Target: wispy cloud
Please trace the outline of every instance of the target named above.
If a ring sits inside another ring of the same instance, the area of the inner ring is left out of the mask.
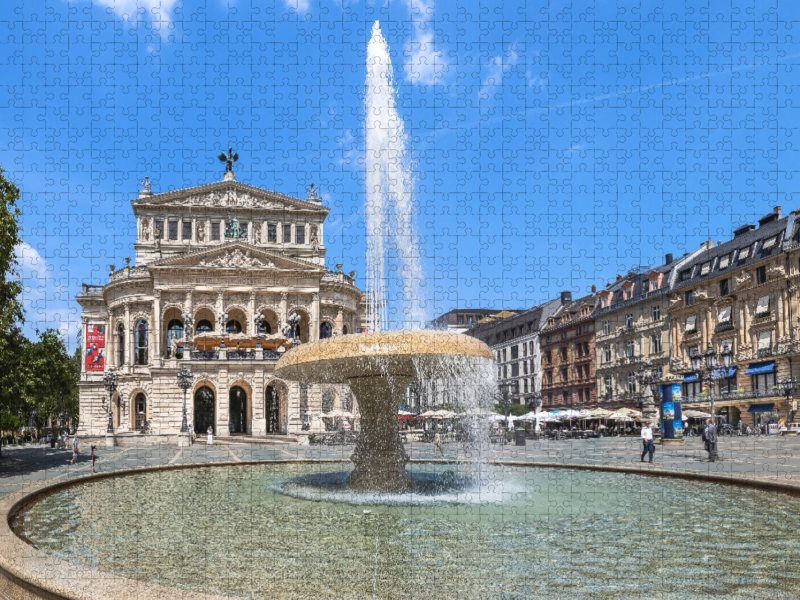
[[[448,65],[443,46],[436,41],[433,26],[434,7],[424,0],[407,0],[408,9],[411,14],[412,27],[410,40],[405,44],[404,53],[407,58],[403,68],[412,84],[426,85],[441,84]]]
[[[79,319],[72,314],[68,306],[69,295],[67,287],[53,279],[52,274],[53,269],[35,248],[23,242],[15,247],[15,252],[18,262],[18,273],[23,286],[21,298],[26,315],[26,323],[33,329],[57,328],[63,336],[73,336],[79,332]]]
[[[131,24],[141,21],[149,20],[153,29],[159,32],[161,38],[167,38],[170,32],[171,16],[178,0],[93,0],[94,3],[112,12],[120,19]]]
[[[502,87],[504,74],[511,68],[519,62],[519,55],[515,43],[505,55],[501,55],[493,57],[485,64],[486,74],[482,81],[478,96],[482,100],[489,100],[498,88]]]

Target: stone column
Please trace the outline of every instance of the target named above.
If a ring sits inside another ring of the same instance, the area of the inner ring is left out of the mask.
[[[319,340],[320,310],[319,293],[315,292],[312,295],[311,325],[310,325],[311,329],[309,337],[309,341],[314,341]]]
[[[773,343],[776,348],[778,340],[786,334],[785,325],[788,321],[786,313],[786,307],[783,294],[779,291],[776,295],[777,299],[776,315],[777,321],[777,336]]]
[[[153,295],[153,331],[154,335],[153,346],[153,354],[149,364],[157,365],[161,365],[161,300],[161,290],[154,290]]]
[[[197,243],[197,220],[196,218],[192,218],[192,223],[191,244],[193,245]]]
[[[124,358],[128,366],[134,365],[133,356],[133,348],[134,332],[132,331],[130,309],[130,303],[126,302],[124,304],[125,313],[124,317],[125,337],[124,344],[125,342],[125,354]]]
[[[227,437],[230,435],[229,420],[229,389],[228,374],[227,370],[220,370],[219,375],[218,395],[217,397],[216,426],[215,428],[217,436]]]
[[[82,316],[81,319],[81,373],[86,373],[86,357],[87,339],[86,341],[87,333],[87,324],[88,320],[87,317]]]
[[[337,312],[336,320],[335,323],[336,335],[342,335],[343,331],[343,310],[341,306],[339,306]]]
[[[264,393],[265,387],[265,375],[263,370],[257,373],[253,380],[253,386],[251,402],[252,419],[251,424],[251,435],[258,437],[262,437],[266,435],[266,426],[265,403]]]
[[[255,290],[251,290],[249,293],[249,297],[248,308],[249,313],[247,316],[248,321],[247,328],[251,335],[255,335],[257,332],[253,321],[255,316],[256,308],[255,306],[256,294]]]
[[[279,323],[279,328],[282,329],[286,325],[288,317],[287,313],[288,297],[288,291],[281,291],[280,310],[280,315],[281,323]]]
[[[105,357],[104,361],[106,370],[114,365],[114,347],[113,324],[113,316],[109,307],[107,316],[107,320],[105,342]]]

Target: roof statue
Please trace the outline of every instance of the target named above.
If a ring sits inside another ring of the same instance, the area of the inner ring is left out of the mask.
[[[238,153],[233,153],[232,148],[230,146],[227,156],[223,151],[218,155],[218,159],[222,162],[226,162],[226,169],[224,177],[225,180],[234,179],[235,177],[233,171],[233,163],[239,160]]]

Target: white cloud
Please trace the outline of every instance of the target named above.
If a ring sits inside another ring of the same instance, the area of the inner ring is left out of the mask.
[[[292,9],[298,13],[304,13],[309,11],[310,5],[310,0],[284,0],[284,4],[285,4],[287,8]]]
[[[33,335],[35,329],[43,330],[50,327],[58,329],[63,336],[72,337],[78,333],[80,320],[69,307],[69,296],[67,287],[53,279],[52,274],[53,269],[35,248],[24,242],[14,247],[18,263],[18,275],[23,287],[21,299],[25,312],[25,319],[29,335]]]
[[[167,38],[170,32],[171,15],[178,0],[94,0],[94,3],[111,11],[120,19],[134,25],[138,21],[150,21],[153,30],[158,31],[162,38]]]
[[[516,49],[516,45],[512,45],[507,55],[501,55],[493,57],[488,61],[484,67],[487,73],[482,82],[478,95],[481,100],[490,100],[492,96],[503,84],[503,77],[506,72],[518,62],[519,56]]]
[[[411,83],[415,84],[429,85],[442,82],[443,75],[447,66],[443,51],[436,48],[433,31],[422,31],[420,26],[420,32],[411,39],[405,46],[405,53],[408,57],[408,62],[405,63],[404,68]],[[417,25],[413,29],[418,30]]]

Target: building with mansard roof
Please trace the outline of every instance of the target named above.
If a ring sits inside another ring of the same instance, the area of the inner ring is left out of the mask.
[[[113,426],[118,442],[138,437],[145,431],[158,436],[178,436],[182,423],[184,395],[177,383],[177,372],[186,365],[194,374],[186,405],[188,422],[199,435],[211,428],[217,436],[291,435],[353,425],[346,415],[354,412],[354,400],[346,387],[309,385],[277,379],[273,373],[278,357],[292,344],[354,333],[362,327],[363,313],[362,293],[355,285],[355,272],[330,271],[325,267],[324,222],[329,209],[321,204],[312,185],[305,200],[237,182],[230,170],[223,181],[156,194],[151,193],[148,181],[131,204],[136,222],[135,263],[111,271],[104,285],[83,285],[77,300],[82,310],[82,369],[80,381],[80,435],[104,436],[108,425],[108,397],[102,378],[109,369],[119,376],[111,402]]]
[[[796,256],[793,252],[798,234],[798,210],[782,217],[780,206],[776,207],[758,221],[758,226],[749,224],[735,229],[733,239],[715,246],[711,241],[705,243],[691,261],[681,266],[670,292],[670,335],[672,340],[671,369],[673,380],[680,384],[683,407],[708,409],[713,397],[717,413],[735,426],[741,419],[749,425],[758,420],[794,419],[794,403],[788,405],[778,383],[796,377],[798,329],[794,315],[798,305],[793,283],[798,273]],[[709,374],[692,369],[692,355],[704,355],[710,350],[716,352],[718,367]],[[724,352],[730,353],[731,365],[726,369],[720,360]]]

